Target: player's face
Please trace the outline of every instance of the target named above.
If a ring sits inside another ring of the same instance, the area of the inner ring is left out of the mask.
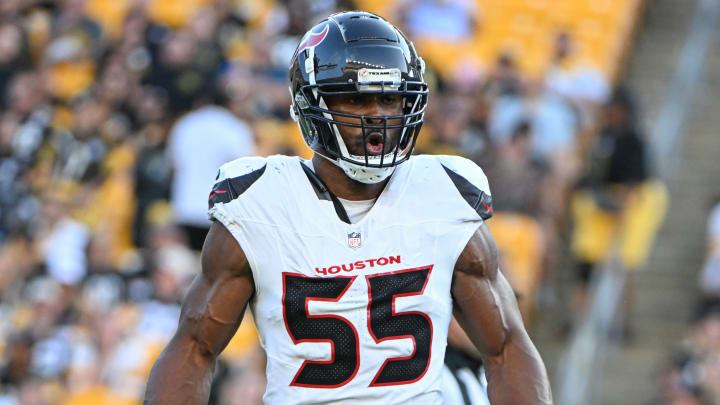
[[[326,102],[330,110],[346,113],[368,116],[397,116],[403,113],[403,99],[401,95],[387,94],[350,94],[327,97]],[[337,125],[341,136],[350,153],[354,155],[364,156],[366,147],[368,155],[375,156],[392,152],[397,144],[400,134],[401,128],[387,129],[387,137],[383,138],[383,129],[366,129],[367,136],[363,140],[363,129],[359,127],[353,127],[345,125]],[[360,124],[361,120],[356,118],[333,115],[334,120],[355,124]],[[365,118],[365,125],[374,126],[385,126],[384,120],[377,118]],[[402,124],[402,119],[387,119],[387,125],[398,125]]]

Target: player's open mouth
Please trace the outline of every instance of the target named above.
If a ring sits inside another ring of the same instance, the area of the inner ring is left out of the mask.
[[[379,155],[383,153],[383,142],[384,138],[383,135],[378,132],[374,132],[369,134],[366,138],[366,145],[367,151],[369,155]]]

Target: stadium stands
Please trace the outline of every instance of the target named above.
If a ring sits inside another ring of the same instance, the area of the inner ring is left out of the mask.
[[[442,7],[453,2],[349,1],[149,0],[70,0],[63,2],[1,2],[0,29],[0,117],[0,404],[37,403],[68,404],[139,404],[150,365],[174,330],[182,295],[198,269],[198,258],[173,216],[169,201],[173,172],[166,137],[179,118],[208,104],[218,104],[251,127],[259,154],[283,153],[310,156],[294,123],[288,118],[287,65],[299,36],[316,18],[338,8],[359,8],[378,12],[405,27],[426,59],[433,87],[426,125],[417,148],[424,153],[461,153],[487,168],[491,186],[497,183],[497,222],[491,222],[526,314],[534,312],[537,292],[568,219],[567,196],[585,161],[584,137],[601,122],[596,110],[607,100],[609,84],[617,80],[642,6],[642,0],[511,0],[459,1],[447,15],[457,19],[459,37],[413,36],[435,21],[409,15],[412,6]],[[229,403],[241,393],[245,404],[258,403],[258,392],[241,383],[263,384],[263,359],[250,323],[246,323],[223,357],[220,375],[213,390],[213,403]],[[598,72],[590,81],[566,74],[588,66]],[[558,50],[557,35],[565,32],[571,49]],[[496,156],[515,156],[517,165],[502,165]],[[544,187],[512,188],[519,183]]]

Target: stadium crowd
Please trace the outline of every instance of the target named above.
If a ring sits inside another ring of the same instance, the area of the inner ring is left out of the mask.
[[[207,227],[206,200],[218,165],[235,157],[278,153],[311,156],[288,112],[287,65],[300,36],[313,22],[335,10],[355,9],[364,5],[350,0],[213,0],[121,0],[3,0],[0,4],[0,288],[0,405],[87,404],[138,404],[151,365],[176,328],[181,297],[199,268],[199,251]],[[502,253],[503,268],[518,295],[526,322],[531,322],[539,286],[555,266],[559,244],[570,232],[571,210],[585,217],[592,210],[600,222],[574,228],[573,251],[583,268],[602,260],[610,247],[583,244],[603,223],[609,239],[637,187],[648,182],[642,137],[631,118],[627,92],[610,90],[611,77],[573,62],[574,39],[565,32],[556,32],[543,74],[530,76],[517,66],[523,55],[509,50],[494,56],[490,63],[471,63],[459,56],[436,58],[438,44],[451,48],[483,28],[473,1],[392,2],[387,14],[417,42],[421,56],[427,50],[431,101],[416,152],[464,155],[478,162],[490,178],[496,215],[489,223]],[[213,404],[259,403],[264,389],[264,360],[249,317],[222,356],[213,388]],[[642,265],[650,231],[642,234],[639,251],[629,255],[629,267]],[[447,29],[427,22],[446,15]]]
[[[700,273],[699,286],[700,295],[697,304],[695,320],[683,342],[673,352],[662,371],[663,379],[663,402],[672,405],[686,404],[691,405],[710,405],[720,403],[720,333],[720,199],[718,199],[710,211],[707,224],[707,251],[702,269]]]

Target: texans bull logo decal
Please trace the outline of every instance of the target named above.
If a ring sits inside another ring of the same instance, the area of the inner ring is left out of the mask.
[[[326,24],[322,31],[319,33],[312,33],[301,43],[293,56],[293,60],[303,51],[308,48],[314,47],[318,45],[326,38],[329,28],[329,24]]]

